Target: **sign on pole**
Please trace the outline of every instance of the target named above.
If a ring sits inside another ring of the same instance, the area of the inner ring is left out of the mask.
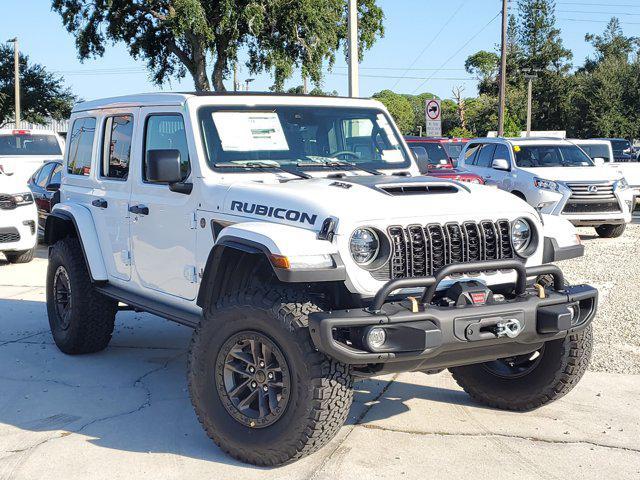
[[[441,117],[441,103],[439,99],[430,99],[426,101],[425,109],[426,123],[426,135],[430,137],[438,137],[442,136]]]

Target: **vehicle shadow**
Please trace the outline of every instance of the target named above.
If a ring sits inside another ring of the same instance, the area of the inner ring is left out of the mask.
[[[24,442],[35,445],[50,437],[57,442],[69,442],[69,452],[81,446],[78,442],[88,442],[106,448],[130,452],[167,453],[205,461],[254,468],[237,462],[220,450],[205,434],[197,420],[189,399],[186,378],[186,354],[192,330],[146,314],[122,311],[118,316],[112,342],[106,350],[96,354],[72,356],[61,353],[55,345],[49,332],[44,302],[0,298],[0,364],[13,367],[0,373],[0,430],[3,434],[7,451],[24,447]],[[397,382],[387,391],[388,381],[374,378],[356,382],[354,403],[347,424],[365,423],[400,414],[409,410],[406,401],[412,399],[450,403],[467,406],[474,404],[462,391]],[[11,432],[21,432],[16,445],[11,445]]]

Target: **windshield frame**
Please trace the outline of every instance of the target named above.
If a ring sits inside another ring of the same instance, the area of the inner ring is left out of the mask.
[[[206,104],[198,106],[196,113],[197,127],[199,131],[199,139],[202,144],[202,149],[205,155],[204,161],[209,169],[217,173],[272,173],[281,171],[281,167],[294,169],[302,171],[321,172],[327,172],[329,169],[326,164],[320,163],[316,166],[298,166],[294,163],[284,163],[277,167],[270,168],[265,166],[258,169],[240,164],[235,168],[229,166],[219,167],[214,165],[224,163],[223,159],[211,158],[204,129],[203,122],[206,118],[216,112],[273,112],[280,108],[344,109],[356,112],[363,111],[383,115],[393,132],[398,146],[398,150],[404,158],[404,162],[389,162],[388,165],[381,161],[367,162],[355,162],[349,158],[345,160],[335,157],[326,158],[353,164],[353,167],[345,165],[342,169],[337,166],[332,169],[349,171],[356,175],[363,171],[357,167],[381,171],[390,170],[406,170],[415,166],[412,154],[408,151],[402,135],[392,118],[385,110],[371,106],[348,106],[317,104],[286,104],[271,103],[267,104],[240,104],[218,105]],[[303,157],[297,161],[304,164],[310,160]],[[255,162],[269,162],[275,160],[263,159]]]
[[[595,163],[587,153],[578,145],[572,143],[560,144],[547,143],[543,144],[536,144],[514,145],[513,148],[514,165],[518,168],[523,169],[558,168],[566,168],[589,167],[596,167]],[[572,164],[527,166],[520,165],[518,155],[522,150],[527,148],[554,148],[558,149],[561,156],[564,157],[561,148],[574,148],[584,155],[585,159],[590,163],[587,165]],[[516,146],[520,148],[517,152],[515,149]]]
[[[40,133],[36,132],[31,132],[27,134],[21,133],[0,133],[0,138],[9,137],[14,139],[19,138],[27,139],[35,137],[51,138],[53,140],[51,143],[47,142],[47,145],[53,146],[54,144],[57,148],[57,153],[50,152],[48,153],[35,153],[31,152],[23,153],[19,151],[15,153],[3,153],[0,149],[0,157],[27,157],[50,156],[63,156],[63,147],[56,136],[46,133]]]

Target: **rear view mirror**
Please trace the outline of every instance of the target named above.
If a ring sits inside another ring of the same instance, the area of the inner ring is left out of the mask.
[[[508,171],[510,170],[509,163],[506,159],[494,159],[492,163],[492,168],[498,170]]]
[[[605,164],[605,159],[601,157],[595,157],[593,160],[595,165],[598,166],[604,166]]]
[[[146,179],[151,182],[160,183],[177,183],[182,181],[181,162],[180,151],[175,149],[158,149],[147,151],[145,165]]]

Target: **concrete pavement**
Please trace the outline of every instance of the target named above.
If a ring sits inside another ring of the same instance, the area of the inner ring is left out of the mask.
[[[65,356],[57,350],[48,331],[43,292],[45,264],[43,252],[29,265],[5,265],[0,259],[0,480],[49,478],[78,479],[184,478],[254,479],[448,478],[587,479],[640,478],[640,376],[588,373],[576,389],[562,400],[534,412],[520,414],[486,409],[471,402],[446,372],[435,376],[410,373],[359,382],[349,422],[329,446],[298,463],[275,469],[262,469],[241,464],[224,455],[203,433],[190,405],[185,379],[185,354],[191,330],[143,313],[120,312],[113,341],[105,352],[78,357]]]

